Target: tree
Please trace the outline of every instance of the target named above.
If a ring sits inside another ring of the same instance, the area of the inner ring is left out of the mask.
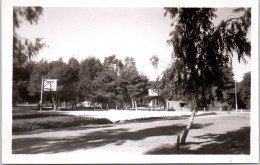
[[[47,61],[42,59],[42,60],[37,63],[34,64],[33,67],[30,72],[30,79],[28,83],[27,91],[29,92],[29,95],[34,96],[40,98],[42,78],[48,78],[48,63]]]
[[[125,102],[127,102],[131,101],[132,105],[132,107],[138,109],[137,104],[137,100],[139,100],[144,96],[148,94],[148,87],[149,89],[148,79],[145,75],[139,74],[139,73],[136,68],[136,65],[134,61],[134,58],[130,57],[131,58],[128,57],[125,59],[125,63],[122,70],[119,80],[120,88],[123,94],[123,95]]]
[[[87,99],[91,101],[94,106],[99,100],[99,95],[97,89],[98,86],[96,85],[94,80],[98,75],[101,71],[102,72],[103,67],[99,59],[97,59],[94,57],[89,57],[80,62],[79,79],[79,87],[80,93],[82,97],[84,100]]]
[[[23,67],[21,67],[18,69],[14,69],[13,72],[14,77],[13,78],[13,96],[12,94],[13,104],[14,104],[17,102],[32,101],[33,97],[30,96],[27,90],[27,89],[30,78],[30,73],[34,65],[34,62],[26,62]]]
[[[97,87],[96,87],[99,98],[99,101],[105,104],[109,105],[113,107],[118,106],[116,105],[122,101],[122,96],[118,89],[118,77],[121,71],[123,66],[122,61],[117,59],[115,55],[111,55],[113,56],[105,57],[103,64],[103,67],[102,72],[98,73],[98,75],[94,80]]]
[[[239,99],[240,106],[246,108],[250,109],[250,105],[251,101],[250,97],[251,93],[251,72],[248,72],[244,74],[243,79],[238,85],[238,90],[237,88]]]
[[[197,107],[197,100],[211,92],[213,85],[218,87],[222,84],[220,80],[223,75],[221,67],[230,66],[233,54],[236,52],[238,56],[238,60],[245,60],[244,56],[250,56],[251,45],[246,36],[251,23],[251,10],[242,8],[234,10],[234,12],[243,12],[242,16],[231,18],[224,20],[217,26],[213,24],[212,20],[218,16],[215,13],[216,9],[210,8],[165,8],[165,17],[168,13],[173,21],[171,26],[175,29],[169,33],[171,38],[167,41],[173,48],[173,61],[171,66],[166,70],[165,75],[169,81],[173,88],[173,93],[181,93],[184,98],[190,102],[193,113],[192,119],[193,120]],[[181,142],[185,143],[188,132],[193,121],[191,120],[182,137]]]
[[[79,73],[80,65],[78,61],[78,60],[73,57],[69,59],[68,64],[70,68],[71,74],[72,75],[70,80],[69,83],[66,84],[66,88],[69,89],[69,93],[70,97],[69,101],[71,101],[72,107],[72,109],[77,106],[75,105],[80,102],[81,98],[80,98],[79,81]]]
[[[216,90],[217,98],[219,100],[223,102],[225,102],[229,105],[233,107],[235,107],[235,84],[234,75],[231,67],[225,66],[227,67],[223,67],[222,70],[223,76],[221,76],[220,82],[217,84],[219,84]]]
[[[134,79],[130,82],[133,83],[128,86],[128,90],[131,100],[133,100],[134,101],[136,110],[138,109],[137,102],[138,101],[142,100],[143,99],[148,95],[149,85],[149,79],[144,74],[140,74],[133,78]]]
[[[80,65],[78,60],[73,57],[71,57],[68,62],[68,64],[71,70],[72,74],[72,75],[71,79],[76,82],[77,81],[79,80],[79,73]]]
[[[64,63],[61,57],[58,61],[53,61],[49,63],[46,61],[42,60],[34,65],[30,77],[30,81],[28,87],[28,91],[29,91],[31,95],[35,95],[39,96],[41,91],[41,84],[42,78],[47,79],[57,79],[57,91],[44,92],[48,95],[44,95],[48,98],[52,100],[51,101],[53,105],[53,109],[56,110],[57,108],[57,102],[60,101],[64,101],[67,103],[69,101],[75,100],[74,95],[73,81],[77,81],[79,80],[74,80],[76,71],[68,64]]]
[[[39,18],[43,11],[43,8],[39,7],[14,7],[13,10],[13,103],[14,105],[17,101],[26,100],[27,94],[24,89],[26,88],[26,82],[27,84],[29,78],[29,74],[24,74],[23,76],[19,75],[24,73],[21,73],[21,71],[26,69],[26,65],[28,61],[32,57],[37,55],[40,49],[41,49],[46,45],[43,43],[41,38],[36,38],[35,41],[32,41],[19,35],[16,31],[20,26],[23,20],[30,22],[32,24],[37,24],[37,22]]]
[[[53,61],[49,63],[48,70],[48,77],[52,79],[57,79],[57,90],[56,92],[52,91],[51,93],[54,110],[56,110],[56,102],[65,101],[66,103],[71,100],[71,96],[72,92],[73,89],[69,88],[70,86],[70,84],[74,75],[72,70],[68,64],[64,63],[62,58],[61,58],[57,61]]]

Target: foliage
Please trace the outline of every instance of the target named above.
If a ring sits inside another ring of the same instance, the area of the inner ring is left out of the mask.
[[[60,103],[64,102],[67,108],[67,102],[75,108],[77,103],[87,100],[91,102],[93,106],[97,103],[104,105],[108,104],[110,108],[114,108],[117,106],[122,108],[124,103],[128,103],[132,101],[142,100],[148,93],[149,84],[148,79],[145,75],[139,73],[136,68],[135,63],[133,58],[127,58],[124,65],[121,60],[117,59],[115,55],[113,55],[105,58],[103,63],[94,57],[89,57],[83,60],[79,63],[74,57],[70,58],[68,64],[64,62],[61,57],[58,61],[47,62],[43,60],[34,64],[30,72],[30,79],[27,90],[29,91],[29,94],[39,98],[40,94],[42,78],[47,79],[45,78],[57,79],[57,92],[53,93],[47,92],[43,95],[43,100],[51,100],[51,96],[54,103],[54,95],[56,102]]]
[[[23,20],[30,22],[32,25],[33,23],[37,24],[39,18],[43,11],[43,8],[39,7],[14,7],[13,10],[13,104],[14,104],[18,101],[23,101],[28,99],[27,93],[25,89],[26,89],[26,84],[28,83],[29,75],[28,73],[24,74],[23,74],[27,68],[26,67],[28,60],[32,57],[37,55],[40,50],[41,49],[46,45],[43,43],[41,38],[36,38],[35,41],[32,41],[19,35],[16,31],[17,27],[18,29]]]
[[[137,108],[136,101],[139,100],[148,94],[148,78],[137,71],[134,60],[135,59],[127,57],[124,64],[113,55],[105,58],[103,64],[102,71],[97,74],[93,81],[94,91],[96,98],[96,102],[104,104],[109,104],[109,107],[115,108],[115,106],[122,107],[126,103],[132,102],[133,107]]]
[[[47,61],[42,60],[34,65],[34,66],[31,72],[29,85],[28,86],[28,91],[32,94],[30,95],[35,95],[39,96],[40,95],[42,78],[46,79],[49,78],[53,79],[57,79],[57,92],[53,93],[47,92],[45,92],[45,99],[43,100],[49,100],[51,96],[50,95],[56,96],[54,95],[57,94],[58,100],[55,100],[60,102],[65,101],[66,103],[70,101],[70,103],[71,101],[73,106],[75,106],[79,96],[77,88],[78,81],[79,63],[76,59],[72,58],[69,60],[69,64],[64,63],[61,57],[58,61],[53,61],[49,63],[47,63]]]
[[[42,16],[43,8],[41,7],[14,7],[13,12],[13,20],[14,26],[15,28],[19,28],[20,26],[21,21],[22,22],[20,17],[19,19],[19,15],[21,17],[23,17],[29,22],[32,24],[35,23],[37,24],[38,20],[40,16],[41,14]]]
[[[69,68],[70,66],[72,76],[72,80],[76,82],[77,81],[79,80],[79,73],[80,65],[78,60],[73,57],[71,57],[68,62]]]
[[[137,71],[135,63],[133,58],[126,57],[128,58],[125,59],[125,63],[122,70],[121,74],[119,78],[119,82],[121,90],[124,95],[124,100],[128,102],[129,101],[133,102],[132,103],[132,107],[135,107],[137,110],[137,105],[136,101],[141,99],[144,96],[148,94],[148,90],[149,86],[148,78],[144,75],[141,74]]]
[[[42,59],[42,60],[35,64],[31,70],[30,74],[30,78],[27,89],[30,95],[37,96],[40,98],[39,95],[40,97],[42,78],[48,78],[48,63],[47,61]]]
[[[151,62],[153,66],[157,69],[159,61],[159,57],[155,55],[153,55],[150,59]]]
[[[32,24],[34,23],[37,24],[38,20],[42,14],[43,12],[43,8],[41,7],[14,7],[13,10],[13,34],[14,32],[13,39],[13,60],[14,66],[20,65],[18,66],[20,66],[26,62],[26,61],[32,57],[37,55],[40,49],[44,47],[46,45],[45,44],[41,42],[42,38],[36,38],[34,42],[17,34],[16,29],[20,27],[20,25],[22,22],[22,20],[26,20]]]
[[[14,102],[12,103],[18,102],[30,101],[34,98],[30,96],[27,90],[27,86],[30,78],[30,73],[34,65],[34,63],[32,62],[27,62],[23,67],[19,67],[19,69],[14,69],[13,72],[14,77],[13,78],[13,96],[12,94],[13,100]]]
[[[244,74],[243,79],[238,85],[238,90],[237,88],[238,93],[238,97],[240,100],[239,102],[241,107],[250,109],[250,105],[251,97],[250,99],[251,91],[251,72],[248,72]]]
[[[226,104],[232,106],[234,109],[236,104],[235,95],[235,84],[234,75],[232,70],[234,68],[227,66],[221,68],[222,72],[222,76],[220,77],[218,81],[218,85],[213,92],[213,97],[217,99],[213,99],[215,100],[226,103]]]
[[[119,93],[118,82],[118,77],[122,69],[123,65],[122,61],[117,59],[115,55],[111,55],[113,56],[105,57],[103,64],[103,67],[102,72],[100,72],[94,80],[99,98],[99,102],[106,104],[110,103],[111,106],[111,103],[114,109],[116,104],[117,105],[118,102],[122,101],[122,96],[120,92]]]
[[[102,65],[99,59],[97,59],[94,57],[89,57],[80,62],[79,79],[79,88],[82,99],[84,100],[86,99],[90,101],[94,104],[98,102],[99,102],[99,95],[98,90],[97,92],[98,87],[95,83],[95,79],[102,70]]]
[[[215,13],[216,9],[210,8],[165,8],[165,15],[170,14],[170,18],[174,20],[171,25],[175,29],[169,33],[171,38],[166,42],[173,46],[173,61],[171,66],[165,71],[163,76],[165,87],[171,87],[172,94],[177,95],[181,94],[185,99],[191,103],[192,107],[196,109],[197,104],[197,100],[205,97],[211,93],[212,87],[217,86],[219,89],[224,82],[220,80],[223,76],[222,68],[231,65],[232,56],[236,52],[239,60],[245,60],[244,56],[250,56],[250,52],[251,48],[250,43],[246,37],[250,23],[250,9],[243,9],[244,15],[240,17],[231,18],[224,20],[217,26],[213,24],[212,20],[217,17]]]
[[[80,92],[78,84],[79,84],[79,73],[80,65],[78,61],[78,60],[73,57],[69,59],[68,64],[70,68],[71,76],[70,82],[65,85],[65,89],[69,90],[65,94],[70,96],[69,101],[71,102],[72,106],[73,109],[80,100],[81,100],[80,96]]]

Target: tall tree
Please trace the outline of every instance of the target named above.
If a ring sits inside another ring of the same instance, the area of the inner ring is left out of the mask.
[[[122,96],[119,91],[118,84],[118,77],[122,69],[123,65],[122,61],[117,59],[115,55],[111,55],[113,56],[105,57],[103,64],[103,67],[102,72],[99,73],[95,80],[95,84],[97,85],[97,92],[99,96],[99,100],[104,104],[106,104],[110,103],[110,107],[111,105],[114,109],[122,100]]]
[[[217,100],[222,101],[220,102],[225,102],[229,105],[233,107],[235,107],[235,83],[233,69],[232,67],[226,66],[227,67],[222,67],[222,75],[220,79],[219,80],[218,85],[216,89],[216,96]]]
[[[218,16],[215,13],[216,9],[210,8],[165,8],[165,15],[169,14],[173,21],[171,25],[174,29],[170,33],[170,40],[167,41],[173,48],[173,60],[172,64],[165,74],[166,74],[168,78],[174,87],[174,93],[182,92],[182,94],[189,102],[193,111],[193,120],[197,107],[197,100],[206,95],[210,92],[213,86],[219,86],[221,81],[219,81],[223,75],[221,68],[224,66],[230,66],[233,54],[236,52],[238,56],[238,60],[245,60],[244,56],[250,56],[251,45],[246,36],[251,23],[251,9],[237,9],[233,12],[243,12],[242,16],[231,18],[224,20],[217,26],[211,21]],[[188,132],[192,123],[192,120],[191,121],[184,133],[180,142],[185,143]]]
[[[42,78],[48,78],[48,63],[47,61],[42,59],[42,60],[37,63],[36,62],[30,72],[30,80],[29,80],[27,89],[30,95],[37,97],[38,97],[38,101],[39,101],[41,89]]]
[[[239,106],[250,109],[251,97],[250,99],[251,93],[251,72],[248,72],[244,74],[243,79],[238,85],[238,95],[240,100],[240,104],[242,104]]]
[[[79,73],[80,65],[78,61],[78,60],[73,57],[71,57],[68,62],[69,68],[70,66],[71,76],[72,74],[70,81],[66,84],[66,88],[69,89],[69,93],[70,97],[69,101],[70,101],[72,105],[72,110],[75,106],[76,108],[77,103],[78,103],[82,100],[80,96],[79,83]]]
[[[149,86],[148,78],[144,75],[140,74],[137,70],[136,65],[134,61],[134,58],[131,57],[127,57],[125,60],[125,64],[124,65],[120,76],[119,79],[120,88],[123,94],[124,100],[125,102],[129,102],[129,100],[132,104],[132,107],[137,109],[137,100],[139,100],[143,97],[148,94],[148,90]]]
[[[13,81],[13,96],[12,94],[13,100],[13,101],[14,106],[16,102],[19,102],[32,101],[33,97],[30,96],[33,96],[29,94],[27,90],[28,85],[30,78],[30,73],[32,69],[34,66],[34,62],[27,62],[22,66],[24,67],[19,67],[19,69],[17,69],[17,68],[13,70],[13,76],[14,74]]]
[[[73,77],[73,72],[68,64],[65,63],[61,57],[58,61],[53,61],[49,63],[48,70],[48,77],[52,79],[57,79],[57,91],[55,92],[51,92],[53,106],[55,111],[56,109],[56,103],[62,101],[63,101],[67,102],[71,100],[71,92],[72,94],[71,88],[68,88],[69,84],[70,84]]]
[[[99,95],[97,89],[98,86],[96,85],[94,81],[100,72],[102,72],[103,67],[99,59],[98,59],[94,57],[89,57],[80,62],[79,79],[79,88],[81,92],[81,95],[83,99],[87,99],[91,101],[94,106],[97,101],[98,103]]]
[[[29,77],[29,73],[22,76],[21,75],[21,71],[25,69],[26,62],[32,57],[37,55],[40,49],[41,49],[46,45],[43,43],[41,38],[36,38],[34,42],[24,37],[19,35],[16,30],[20,27],[20,25],[24,20],[29,22],[32,24],[37,24],[39,18],[43,11],[43,7],[14,7],[13,10],[13,104],[14,104],[19,100],[24,100],[26,96],[26,94],[24,91],[26,82],[27,84],[28,82]],[[24,76],[28,75],[27,77]]]
[[[144,100],[147,95],[148,95],[149,85],[149,79],[144,74],[140,74],[138,75],[132,79],[131,84],[127,86],[128,92],[130,96],[131,100],[133,100],[135,105],[136,110],[138,109],[137,102],[138,101]]]

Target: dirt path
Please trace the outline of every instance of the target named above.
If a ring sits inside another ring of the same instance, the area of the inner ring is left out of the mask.
[[[46,130],[40,130],[28,133],[13,135],[13,145],[12,143],[13,154],[17,154],[64,153],[79,153],[115,151],[115,152],[137,154],[227,154],[249,154],[250,134],[250,113],[233,113],[229,114],[225,113],[219,113],[216,115],[195,117],[194,124],[186,140],[187,144],[181,146],[180,151],[176,151],[176,141],[177,135],[181,134],[185,127],[188,121],[188,118],[184,118],[176,120],[157,120],[129,123],[117,124],[113,124],[105,126],[85,127],[76,127],[64,129]]]

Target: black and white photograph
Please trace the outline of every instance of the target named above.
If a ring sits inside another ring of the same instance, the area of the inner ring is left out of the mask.
[[[61,163],[65,164],[86,163],[259,163],[259,138],[258,37],[258,4],[256,0],[248,2],[243,0],[222,2],[197,0],[192,3],[168,0],[163,3],[153,0],[150,5],[148,1],[132,2],[126,0],[107,2],[101,5],[93,1],[47,1],[36,2],[13,0],[9,2],[4,0],[2,4],[2,135],[2,163],[19,163],[34,164]]]

